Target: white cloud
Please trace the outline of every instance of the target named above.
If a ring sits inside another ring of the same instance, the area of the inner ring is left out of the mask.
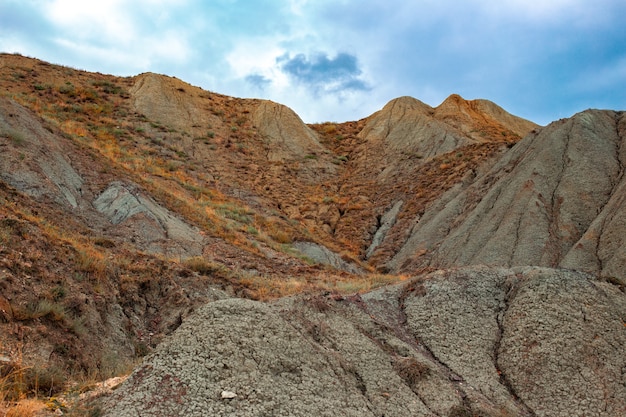
[[[226,56],[226,60],[229,64],[235,77],[239,78],[254,73],[270,76],[273,68],[276,66],[276,57],[283,55],[286,50],[279,45],[282,39],[273,37],[265,37],[263,38],[246,38],[239,40]]]
[[[137,34],[130,14],[124,12],[124,2],[120,0],[115,0],[92,2],[77,0],[56,0],[44,5],[48,19],[64,32],[70,35],[75,39],[91,39],[98,38],[101,42],[109,44],[127,44],[128,40],[136,38]]]
[[[151,65],[159,61],[186,62],[193,53],[189,40],[189,35],[185,28],[167,21],[171,5],[163,0],[140,0],[132,2],[124,0],[112,0],[96,2],[89,2],[78,0],[55,0],[44,5],[45,18],[57,29],[52,39],[55,44],[66,50],[66,54],[78,57],[77,65],[84,66],[87,62],[106,70],[118,67],[124,70],[115,72],[127,74],[134,72],[150,70]],[[163,30],[155,30],[159,25],[163,26]]]

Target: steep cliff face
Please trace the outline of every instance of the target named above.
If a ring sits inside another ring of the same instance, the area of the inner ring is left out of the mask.
[[[437,267],[474,264],[562,266],[626,278],[622,269],[620,227],[623,217],[624,182],[623,169],[626,156],[623,145],[626,138],[624,113],[608,111],[586,111],[568,119],[555,122],[543,129],[526,137],[501,158],[490,171],[462,190],[453,190],[424,213],[409,239],[390,264],[394,270],[407,270],[426,265]]]

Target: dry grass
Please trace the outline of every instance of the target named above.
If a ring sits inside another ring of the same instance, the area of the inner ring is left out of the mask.
[[[407,277],[403,276],[373,274],[359,275],[353,275],[344,273],[338,274],[327,270],[314,275],[308,274],[296,275],[287,277],[245,273],[234,273],[236,281],[248,289],[249,295],[253,298],[261,300],[269,300],[304,293],[330,292],[342,294],[351,294],[368,292],[380,287],[405,281]]]
[[[34,417],[39,413],[47,407],[44,402],[40,400],[36,399],[24,399],[9,407],[6,411],[5,417]],[[2,410],[0,407],[0,414]]]
[[[0,416],[9,417],[31,417],[35,415],[45,407],[44,403],[36,398],[40,387],[37,373],[30,367],[24,367],[22,364],[21,348],[16,354],[17,358],[10,362],[0,361]],[[0,352],[3,352],[2,346],[0,343]],[[35,398],[31,398],[34,391]]]
[[[183,262],[185,266],[198,273],[202,275],[224,274],[227,272],[226,268],[222,265],[208,260],[202,257],[198,256],[196,257],[188,258]]]

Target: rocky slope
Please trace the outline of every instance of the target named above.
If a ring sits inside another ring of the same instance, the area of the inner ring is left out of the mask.
[[[267,304],[233,298],[207,304],[159,347],[107,401],[105,415],[116,416],[232,415],[411,416],[616,416],[626,409],[623,348],[626,338],[623,321],[626,316],[625,295],[615,286],[578,272],[540,268],[495,269],[482,267],[441,271],[401,285],[350,297],[333,296],[297,297]]]
[[[472,264],[561,266],[625,280],[625,261],[621,248],[624,243],[620,233],[624,220],[623,202],[625,194],[623,171],[626,155],[623,144],[626,139],[626,115],[620,112],[590,110],[580,113],[569,119],[558,121],[520,141],[486,173],[467,186],[452,190],[424,213],[408,240],[389,265],[395,270],[412,270],[426,265],[437,267]]]

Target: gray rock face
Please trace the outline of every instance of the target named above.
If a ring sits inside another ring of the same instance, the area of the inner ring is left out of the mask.
[[[403,204],[402,199],[394,204],[392,208],[390,209],[381,217],[379,222],[380,224],[373,237],[372,242],[368,248],[366,252],[366,259],[372,256],[377,247],[382,243],[387,233],[396,221],[398,215]]]
[[[570,272],[526,268],[521,283],[511,288],[506,310],[501,320],[503,330],[497,360],[502,373],[526,404],[539,416],[612,416],[623,415],[626,411],[626,384],[624,348],[626,344],[626,306],[624,295],[611,285],[593,280],[583,274]]]
[[[345,261],[336,253],[321,245],[311,242],[299,241],[301,242],[294,242],[293,247],[302,253],[302,254],[316,262],[355,274],[359,274],[364,272],[359,267],[351,263]]]
[[[74,169],[65,155],[65,151],[59,140],[42,125],[41,121],[25,108],[12,100],[1,98],[0,103],[0,135],[3,141],[7,140],[11,141],[13,146],[5,147],[3,142],[0,151],[0,179],[19,190],[31,196],[38,197],[46,196],[63,205],[69,205],[73,208],[77,208],[81,203],[83,179]]]
[[[215,301],[200,309],[164,342],[105,403],[106,416],[224,416],[229,415],[252,416],[344,416],[459,416],[464,415],[503,416],[616,416],[626,409],[626,387],[623,372],[626,366],[623,348],[626,343],[626,296],[615,286],[582,273],[533,267],[511,269],[479,267],[435,272],[405,284],[382,289],[360,296],[301,296],[268,304],[237,299]]]
[[[553,123],[538,133],[528,135],[514,147],[488,172],[460,191],[456,189],[425,212],[409,239],[390,264],[392,270],[405,270],[426,265],[441,267],[481,264],[510,266],[521,265],[564,266],[601,274],[624,276],[623,228],[624,220],[624,186],[623,170],[626,154],[622,145],[626,137],[626,121],[623,113],[607,111],[586,111],[568,119]]]
[[[367,124],[359,134],[359,137],[366,139],[370,146],[380,145],[381,151],[395,155],[399,152],[407,152],[417,154],[425,158],[451,151],[459,147],[474,142],[461,132],[444,122],[437,120],[433,117],[434,109],[418,100],[410,97],[400,97],[389,102],[383,109],[371,116]]]
[[[167,239],[169,248],[178,244],[181,253],[188,256],[201,255],[203,238],[199,231],[178,218],[171,212],[151,199],[135,186],[116,181],[112,183],[93,201],[95,209],[108,217],[113,224],[128,228],[132,235],[149,250],[161,252],[162,248],[158,245]]]
[[[303,158],[308,155],[322,153],[325,151],[324,147],[320,144],[316,135],[310,128],[305,125],[298,115],[289,108],[283,105],[269,101],[262,101],[255,110],[253,116],[254,124],[258,127],[259,131],[268,142],[269,149],[267,159],[271,162],[282,162],[286,160],[299,159]]]
[[[182,131],[190,130],[195,126],[202,124],[206,125],[207,121],[214,125],[219,123],[218,118],[202,109],[196,100],[192,99],[194,88],[178,79],[152,73],[145,73],[136,77],[136,82],[130,90],[133,106],[135,110],[153,120],[158,120],[169,127]]]

